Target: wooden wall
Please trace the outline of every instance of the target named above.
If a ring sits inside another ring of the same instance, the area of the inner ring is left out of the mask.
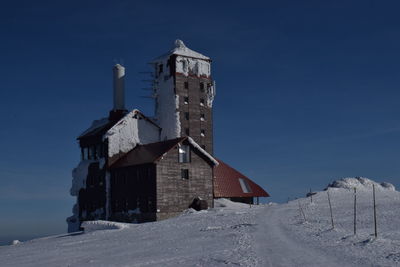
[[[208,202],[209,207],[213,207],[213,169],[200,155],[197,151],[191,150],[191,163],[178,163],[178,149],[174,148],[167,153],[159,162],[156,167],[157,171],[157,209],[159,210],[157,213],[157,219],[163,219],[174,216],[187,209],[195,197],[200,197]],[[189,169],[189,179],[181,179],[181,169]]]

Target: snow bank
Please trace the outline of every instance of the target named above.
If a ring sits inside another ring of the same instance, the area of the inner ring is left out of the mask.
[[[83,230],[86,232],[91,232],[99,230],[118,230],[122,229],[129,228],[129,225],[125,223],[120,223],[109,221],[98,220],[96,221],[86,221],[82,223],[81,227],[85,229]]]
[[[370,179],[362,177],[356,177],[352,178],[351,177],[347,178],[343,178],[335,181],[328,185],[327,189],[330,188],[337,188],[352,189],[357,188],[357,190],[371,190],[374,184],[376,189],[384,190],[395,191],[395,186],[392,184],[384,182],[382,183],[378,183]]]
[[[238,209],[249,208],[250,205],[244,203],[234,202],[225,198],[219,198],[214,200],[214,207],[217,208],[223,208],[234,209]]]

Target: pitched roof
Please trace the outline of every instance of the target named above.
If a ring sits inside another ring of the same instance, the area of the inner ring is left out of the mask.
[[[189,137],[179,137],[181,138],[172,139],[160,142],[153,143],[142,145],[138,145],[120,159],[111,165],[111,168],[116,168],[137,165],[151,163],[153,163],[160,159],[164,154],[168,152],[181,142],[187,140],[190,145],[196,149],[214,166],[218,164],[218,162],[202,149]]]
[[[152,61],[154,63],[165,58],[170,56],[171,55],[175,55],[188,57],[210,61],[210,58],[197,52],[192,50],[185,46],[185,45],[182,40],[177,39],[174,43],[174,47],[168,52],[162,56],[158,57]]]
[[[214,168],[214,197],[269,197],[268,193],[258,185],[250,179],[241,173],[222,161],[218,159],[219,165]]]

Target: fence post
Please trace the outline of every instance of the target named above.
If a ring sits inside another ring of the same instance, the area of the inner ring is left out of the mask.
[[[329,191],[327,191],[328,199],[330,210],[331,219],[332,229],[334,229],[334,224],[333,215],[331,202],[330,197]]]
[[[357,211],[356,207],[357,201],[357,191],[355,187],[354,190],[354,235],[356,235],[356,217]]]
[[[300,213],[303,217],[303,218],[306,223],[306,219],[305,214],[302,208],[300,203],[300,199],[299,198],[298,202]]]
[[[376,198],[375,189],[375,185],[373,185],[373,199],[374,215],[374,223],[375,233],[375,237],[376,239],[378,235],[377,232],[377,222],[376,207]]]
[[[313,203],[313,196],[311,188],[310,187],[310,191],[311,203]]]

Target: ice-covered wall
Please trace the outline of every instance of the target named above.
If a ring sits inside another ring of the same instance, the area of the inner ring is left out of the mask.
[[[181,56],[177,56],[176,61],[176,72],[184,75],[187,76],[190,74],[198,76],[202,76],[209,77],[211,72],[210,60],[204,60],[200,59]]]
[[[164,69],[163,73],[167,73],[165,75],[161,75],[157,80],[157,85],[156,92],[157,98],[156,113],[157,121],[158,125],[162,128],[161,135],[161,140],[173,139],[179,137],[181,132],[180,118],[178,110],[179,106],[179,96],[175,94],[175,87],[173,77],[169,75],[169,68],[164,63]]]
[[[108,140],[108,157],[110,158],[116,155],[123,154],[128,152],[133,149],[136,145],[140,144],[144,144],[159,141],[159,128],[150,122],[143,118],[141,114],[138,110],[135,109],[126,115],[119,121],[110,129],[106,133],[103,138]]]

